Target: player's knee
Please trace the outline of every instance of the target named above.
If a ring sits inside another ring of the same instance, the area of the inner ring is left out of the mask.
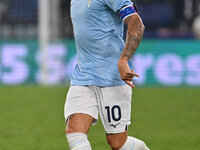
[[[66,134],[75,133],[76,132],[76,128],[71,125],[68,125],[65,131],[66,131]]]
[[[85,114],[75,114],[71,115],[68,119],[66,131],[67,135],[69,133],[71,133],[79,132],[87,134],[90,127],[93,121],[93,117],[90,116]]]
[[[86,134],[88,130],[89,127],[88,126],[87,129],[85,124],[80,124],[82,123],[78,124],[76,122],[70,121],[67,123],[66,132],[66,134],[79,132],[84,133]]]
[[[82,126],[77,126],[74,124],[68,124],[66,128],[66,134],[75,133],[77,132],[86,133],[84,127]]]
[[[112,136],[107,136],[107,141],[110,146],[112,149],[113,150],[118,150],[123,146],[124,142],[124,141],[119,138],[116,138]]]

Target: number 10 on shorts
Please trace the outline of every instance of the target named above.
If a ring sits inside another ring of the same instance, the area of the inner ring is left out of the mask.
[[[111,120],[111,119],[115,121],[119,121],[121,118],[121,108],[117,105],[112,106],[114,107],[106,106],[105,107],[106,111],[107,109],[107,115],[108,121],[110,124]]]

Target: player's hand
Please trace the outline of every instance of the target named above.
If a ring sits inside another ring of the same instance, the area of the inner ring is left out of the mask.
[[[133,88],[135,88],[135,87],[132,83],[131,81],[133,80],[134,76],[139,77],[139,75],[135,73],[134,73],[133,69],[131,72],[129,66],[128,67],[128,62],[124,60],[120,59],[118,62],[118,67],[121,78],[124,82]]]

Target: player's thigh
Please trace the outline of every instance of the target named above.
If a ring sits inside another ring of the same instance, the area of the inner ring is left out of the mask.
[[[125,131],[130,123],[131,107],[131,100],[132,90],[128,85],[124,85],[122,86],[101,88],[99,101],[99,111],[102,123],[107,134],[114,134],[121,133],[125,132]]]
[[[92,88],[88,86],[71,86],[68,92],[65,104],[64,115],[65,113],[65,118],[67,125],[67,132],[79,132],[84,131],[84,133],[87,132],[89,128],[92,123],[96,123],[98,116],[97,102],[95,94]]]

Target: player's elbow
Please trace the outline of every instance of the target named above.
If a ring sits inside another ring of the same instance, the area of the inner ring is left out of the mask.
[[[144,22],[141,22],[141,32],[144,33],[145,27],[146,26],[142,23]]]
[[[137,33],[139,37],[140,35],[142,39],[144,33],[145,27],[142,21],[140,25],[139,24],[140,28],[139,26],[138,31]]]
[[[139,30],[140,34],[144,35],[143,34],[145,29],[145,25],[144,25],[142,20],[139,16],[137,19],[138,19],[138,28],[137,29]]]

